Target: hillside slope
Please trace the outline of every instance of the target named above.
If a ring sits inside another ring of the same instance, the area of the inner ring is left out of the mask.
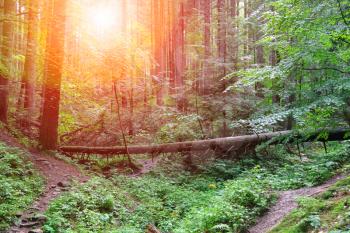
[[[283,220],[281,224],[271,231],[271,233],[304,233],[319,232],[342,233],[346,233],[350,232],[350,175],[348,177],[338,182],[327,191],[316,198],[312,197],[303,197],[298,200],[299,208],[294,211]]]
[[[35,169],[33,165],[30,161],[27,154],[25,152],[13,147],[8,146],[0,141],[0,219],[0,232],[3,232],[8,229],[17,216],[15,215],[20,215],[21,211],[25,210],[40,194],[43,190],[44,184],[44,179]]]

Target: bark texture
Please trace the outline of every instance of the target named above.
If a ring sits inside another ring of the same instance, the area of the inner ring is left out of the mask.
[[[328,130],[328,136],[327,140],[318,138],[320,131],[308,135],[296,134],[292,131],[284,131],[269,133],[231,137],[205,140],[171,143],[158,145],[138,146],[129,146],[127,151],[131,154],[143,154],[148,153],[152,154],[163,153],[170,153],[194,151],[201,151],[212,150],[219,151],[224,153],[227,152],[240,151],[245,148],[250,148],[275,138],[277,138],[270,143],[273,144],[283,143],[281,140],[277,140],[279,136],[285,136],[284,139],[288,138],[289,143],[297,141],[295,140],[303,141],[340,141],[344,140],[346,134],[350,132],[350,129],[336,129],[332,130]],[[60,148],[60,150],[66,153],[74,153],[97,154],[106,155],[127,154],[125,147],[92,147],[70,146],[65,146]]]
[[[28,16],[28,21],[29,25],[28,26],[27,41],[26,58],[24,68],[23,80],[24,88],[24,108],[26,111],[26,116],[29,121],[33,119],[34,111],[34,96],[35,92],[36,72],[36,51],[37,43],[36,41],[38,25],[37,24],[37,19],[38,1],[30,1],[29,5]]]
[[[10,63],[11,65],[10,59],[12,51],[12,45],[14,29],[13,22],[13,18],[15,13],[16,7],[16,0],[4,0],[4,15],[5,19],[3,23],[3,41],[1,51],[1,62],[5,67],[6,70],[2,70],[0,74],[0,121],[7,124],[8,104],[8,87],[10,72]]]
[[[65,18],[66,0],[53,0],[52,5],[52,14],[50,17],[50,21],[47,42],[46,61],[45,78],[43,86],[44,93],[43,100],[43,110],[41,119],[40,138],[40,143],[44,149],[56,149],[57,145],[59,112],[59,108],[61,88],[61,80],[63,63],[64,49],[65,25]]]

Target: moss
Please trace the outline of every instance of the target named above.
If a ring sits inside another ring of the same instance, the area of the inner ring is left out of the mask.
[[[26,154],[19,150],[14,148],[12,148],[0,143],[0,184],[1,182],[0,191],[0,231],[6,230],[15,219],[16,214],[26,209],[40,194],[44,183],[43,179],[35,170],[30,161],[26,158]]]
[[[147,224],[153,224],[163,232],[185,233],[190,232],[244,232],[274,201],[274,190],[279,190],[316,185],[326,180],[347,162],[350,157],[348,145],[340,147],[330,147],[328,154],[313,151],[307,161],[301,161],[296,155],[286,154],[279,154],[268,159],[252,157],[238,161],[221,160],[201,167],[202,171],[194,174],[184,171],[182,164],[183,158],[179,155],[165,156],[161,159],[154,171],[147,175],[136,178],[112,174],[109,179],[95,178],[82,186],[77,186],[51,203],[47,213],[48,221],[45,226],[45,232],[144,232]],[[319,214],[328,208],[326,200],[311,198],[300,198],[299,203],[304,208],[292,214],[293,218],[289,219],[283,223],[285,227],[279,232],[302,232],[320,225]]]
[[[295,210],[290,214],[276,227],[270,233],[284,233],[311,232],[315,230],[316,222],[316,218],[309,218],[315,215],[319,221],[319,227],[324,232],[348,232],[350,229],[350,191],[350,176],[340,181],[339,181],[325,192],[316,198],[301,198],[299,201],[299,208]],[[314,221],[312,226],[310,220]]]

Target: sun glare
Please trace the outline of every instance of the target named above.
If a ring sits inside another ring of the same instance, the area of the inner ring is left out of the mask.
[[[107,31],[111,30],[115,27],[118,20],[117,17],[117,12],[111,9],[106,6],[102,6],[89,10],[89,20],[93,27],[98,30],[103,31]]]

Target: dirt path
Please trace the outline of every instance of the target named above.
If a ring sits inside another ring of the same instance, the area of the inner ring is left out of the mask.
[[[46,180],[45,188],[43,193],[33,205],[30,209],[18,215],[19,219],[18,223],[11,228],[7,233],[41,233],[40,227],[45,220],[45,217],[41,215],[43,214],[47,208],[50,201],[57,197],[62,191],[67,191],[69,188],[69,183],[73,180],[81,182],[86,182],[89,178],[84,175],[75,167],[51,156],[46,155],[34,149],[29,150],[20,144],[11,136],[6,132],[0,132],[0,141],[4,142],[10,146],[19,148],[28,153],[30,159]]]
[[[317,195],[327,190],[327,189],[345,176],[338,175],[322,185],[314,187],[308,188],[303,188],[295,190],[284,191],[280,193],[280,196],[277,202],[264,216],[257,220],[257,224],[248,230],[249,233],[264,233],[268,232],[282,221],[283,218],[293,210],[298,207],[296,200],[299,197],[308,197]]]
[[[141,160],[139,160],[138,163],[141,163],[142,167],[139,171],[131,175],[130,177],[138,177],[148,173],[154,169],[157,165],[160,158],[159,156],[149,159]]]

